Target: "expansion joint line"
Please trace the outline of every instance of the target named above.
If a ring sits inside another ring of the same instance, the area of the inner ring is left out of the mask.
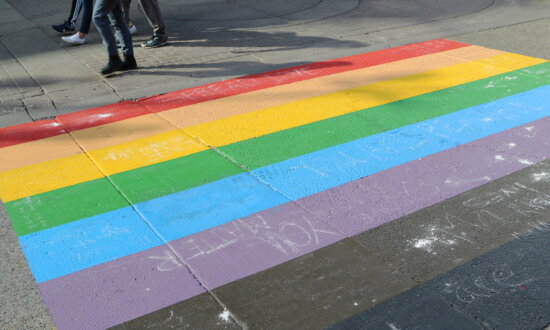
[[[276,193],[282,196],[290,202],[314,217],[319,219],[326,225],[337,231],[340,234],[345,237],[350,237],[339,229],[331,225],[324,217],[317,215],[312,211],[306,208],[300,204],[289,195],[278,189],[268,182],[264,180],[260,177],[250,172],[252,171],[245,166],[246,165],[240,163],[229,155],[223,152],[216,147],[210,145],[199,137],[195,136],[180,128],[179,130],[191,137],[217,154],[221,157],[227,160],[242,170],[249,175],[255,180],[261,184],[267,187]]]
[[[326,17],[320,18],[302,23],[300,23],[295,25],[291,25],[289,26],[304,25],[321,21],[333,18],[347,14],[354,11],[362,4],[363,0],[357,0],[357,4],[352,8],[343,12],[342,12],[332,15]]]
[[[124,193],[112,180],[109,175],[107,175],[86,151],[83,147],[65,126],[66,125],[56,120],[67,133],[83,153],[109,182],[125,200],[132,209],[143,221],[157,237],[176,257],[179,262],[186,267],[187,270],[205,291],[209,293],[216,302],[223,308],[224,312],[228,310],[227,306],[221,302],[221,300],[210,290],[205,286],[198,275],[192,269],[192,268],[185,260],[170,244],[160,233],[147,218],[144,214],[141,213]],[[248,330],[248,326],[244,322],[240,320],[232,313],[228,315],[234,322],[244,330]]]
[[[344,35],[344,37],[350,37],[362,35],[367,35],[384,31],[388,31],[406,28],[408,27],[419,26],[426,24],[441,22],[445,20],[461,18],[470,15],[486,10],[494,6],[497,0],[492,0],[490,4],[485,7],[474,10],[470,12],[464,13],[458,15],[447,17],[438,18],[421,22],[417,22],[409,24],[393,27],[386,28],[382,28],[372,31],[365,32],[355,33]]]
[[[308,7],[295,12],[292,12],[291,15],[294,15],[314,8],[318,6],[322,3],[326,1],[327,0],[317,0],[317,2],[312,5]],[[239,4],[239,6],[249,9],[259,12],[263,14],[269,15],[269,12],[265,10],[261,10],[257,8],[255,8],[249,5],[243,4]],[[287,13],[288,14],[283,14],[279,15],[271,16],[271,18],[280,18],[287,19],[284,17],[290,15]]]
[[[135,211],[159,238],[169,249],[176,257],[180,263],[186,267],[188,271],[200,285],[214,300],[222,308],[224,313],[229,311],[229,316],[241,329],[246,330],[249,328],[244,321],[240,320],[237,316],[230,312],[228,308],[217,295],[204,284],[200,277],[185,260],[155,228],[138,209],[136,209],[126,196],[120,191],[121,195],[125,198]],[[201,144],[209,148],[209,146],[200,139],[190,134],[183,129],[176,126],[171,122],[163,117],[155,113],[152,113],[157,117],[166,122],[178,130],[189,136]],[[118,190],[115,184],[109,178],[110,182]],[[238,166],[235,162],[231,162],[234,163]]]
[[[261,178],[251,173],[251,172],[247,167],[220,150],[216,147],[210,145],[205,141],[199,137],[194,135],[182,128],[177,127],[173,123],[161,116],[156,115],[183,133],[214,152],[234,165],[240,168],[243,172],[248,174],[256,181],[272,190],[303,210],[307,213],[318,219],[328,226],[335,230],[343,236],[348,237],[345,233],[339,229],[334,227],[324,218],[317,215],[308,209],[298,203],[289,196]],[[224,310],[224,311],[228,311],[227,307],[215,293],[207,289],[200,280],[198,275],[193,273],[190,266],[186,264],[186,265],[190,271],[203,287]],[[247,325],[231,313],[230,315],[236,323],[244,329],[248,329]],[[178,255],[176,251],[172,252],[185,264],[182,258]]]

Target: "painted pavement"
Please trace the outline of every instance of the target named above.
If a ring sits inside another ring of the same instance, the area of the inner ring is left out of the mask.
[[[409,328],[420,324],[461,329],[489,327],[516,328],[516,323],[540,328],[550,323],[549,306],[548,288],[548,223],[550,219],[550,144],[550,64],[545,60],[440,39],[244,77],[0,129],[0,195],[45,303],[59,329],[148,328],[345,328]],[[522,309],[511,303],[493,309],[486,300],[498,296],[529,301]],[[526,279],[516,274],[533,263],[538,265]],[[478,276],[474,270],[484,266],[489,270]],[[506,308],[522,313],[516,318]]]

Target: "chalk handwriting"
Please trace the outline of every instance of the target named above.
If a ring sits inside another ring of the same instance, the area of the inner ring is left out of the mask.
[[[341,234],[326,226],[310,220],[305,216],[296,219],[281,221],[275,224],[267,222],[264,217],[259,214],[253,217],[245,219],[239,219],[222,226],[216,227],[181,242],[176,242],[178,252],[184,260],[189,260],[215,253],[235,244],[239,242],[245,242],[248,247],[253,248],[259,242],[269,245],[285,255],[289,255],[300,251],[311,246],[319,245],[322,241],[324,236],[332,236]]]
[[[162,261],[156,267],[156,269],[162,272],[164,272],[176,269],[182,267],[183,265],[178,259],[176,255],[169,250],[164,250],[163,255],[159,256],[149,256],[149,259],[154,259]]]
[[[130,147],[110,152],[107,153],[103,160],[120,160],[134,158],[138,156],[144,157],[151,162],[163,160],[167,157],[171,156],[199,148],[202,146],[197,142],[184,136],[178,136],[168,140],[151,142],[139,147]]]
[[[402,187],[404,192],[410,197],[414,199],[421,200],[430,200],[433,196],[438,194],[440,192],[440,188],[437,186],[432,184],[402,181]]]
[[[546,230],[550,225],[542,219],[550,207],[550,195],[524,183],[516,182],[499,187],[497,190],[490,191],[465,200],[462,204],[469,209],[464,217],[464,210],[457,212],[446,212],[443,216],[435,218],[429,225],[424,225],[422,234],[408,242],[411,247],[421,249],[436,255],[436,246],[451,248],[454,244],[462,243],[475,244],[474,240],[468,237],[468,232],[485,231],[492,231],[496,228],[500,228],[504,226],[516,226],[520,225],[525,229],[524,233],[536,230]],[[409,196],[415,196],[414,192],[409,192],[407,186],[402,187]],[[519,237],[522,233],[512,232],[512,236]],[[500,208],[494,207],[488,208],[497,204]]]
[[[207,100],[235,94],[241,91],[245,91],[261,85],[265,80],[272,81],[274,86],[294,81],[296,77],[314,77],[320,75],[309,67],[303,67],[279,71],[274,73],[264,74],[257,77],[259,78],[249,78],[233,79],[213,84],[206,85],[201,87],[191,88],[175,93],[173,97],[168,97],[162,98],[158,101],[165,103],[183,100],[194,101],[203,101]]]
[[[497,268],[492,270],[490,275],[486,276],[479,276],[469,283],[460,284],[456,283],[446,283],[446,288],[443,290],[448,293],[454,292],[457,299],[466,303],[471,303],[477,300],[494,296],[506,290],[517,289],[525,289],[525,285],[539,280],[539,278],[526,274],[517,274],[512,270],[510,266],[506,264],[503,264]]]
[[[183,323],[183,317],[181,316],[176,316],[173,310],[170,310],[166,319],[161,322],[148,324],[144,327],[147,329],[179,329],[182,327]]]
[[[328,226],[318,222],[310,220],[307,216],[303,215],[291,220],[286,220],[275,223],[269,222],[260,214],[246,219],[239,219],[218,227],[213,228],[185,240],[173,242],[173,246],[178,252],[177,256],[169,250],[164,250],[161,255],[150,256],[149,258],[161,261],[155,268],[161,272],[173,270],[183,266],[178,257],[183,261],[190,260],[212,254],[234,245],[239,242],[244,243],[245,248],[253,248],[259,244],[266,244],[285,255],[295,254],[305,249],[317,246],[322,243],[326,236],[340,236],[341,234]]]
[[[327,173],[320,170],[311,166],[307,165],[301,165],[303,166],[295,167],[289,167],[289,169],[291,172],[295,172],[297,170],[303,169],[307,169],[315,173],[320,176],[327,177],[328,175]]]

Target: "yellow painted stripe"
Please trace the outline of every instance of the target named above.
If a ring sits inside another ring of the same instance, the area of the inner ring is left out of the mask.
[[[187,128],[186,132],[201,139],[212,146],[217,147],[321,120],[419,95],[465,83],[544,62],[543,60],[512,54],[504,54],[489,58],[451,66],[396,79],[350,89],[282,105],[243,114]]]
[[[71,133],[85,151],[90,151],[117,145],[174,130],[174,126],[184,128],[256,110],[275,106],[355,87],[374,83],[465,62],[502,54],[505,52],[475,46],[468,46],[452,50],[411,58],[367,68],[354,70],[285,85],[277,86],[265,89],[169,110],[160,113],[141,116],[77,131]],[[61,137],[49,138],[16,145],[0,149],[1,171],[21,167],[75,154],[80,149],[76,144],[72,147],[60,142],[60,139],[73,144],[73,139],[68,134]]]
[[[101,173],[85,154],[79,154],[66,157],[28,166],[5,171],[0,174],[0,199],[5,202],[63,187],[72,185],[104,177]]]
[[[363,73],[362,78],[380,82],[365,86],[311,98],[242,114],[190,127],[186,130],[213,145],[220,146],[276,131],[382,104],[483,78],[543,62],[544,61],[511,54],[504,54],[473,62],[458,64],[410,76],[384,81],[389,76],[380,71],[369,74]],[[181,132],[175,131],[160,134],[150,137],[90,152],[92,158],[106,173],[111,174],[183,156],[204,149],[189,138],[183,136]],[[6,201],[12,200],[14,196],[22,197],[79,183],[72,180],[66,180],[62,177],[56,177],[46,181],[41,185],[32,185],[25,188],[19,187],[16,194],[11,193],[12,181],[0,172],[0,179],[4,184],[0,186],[1,197]],[[64,163],[61,158],[50,163],[46,162],[31,166],[27,172],[25,167],[20,169],[19,174],[35,182],[34,176],[46,174],[54,168],[59,172],[69,173],[78,173],[78,166],[74,167],[70,162]],[[497,65],[504,62],[510,69],[505,69],[501,66],[488,65],[487,62]],[[345,85],[346,80],[339,80],[334,84]],[[294,93],[303,97],[302,91],[296,89]],[[93,179],[83,175],[81,182]],[[41,166],[45,167],[43,171],[36,171]],[[185,149],[181,146],[184,141]],[[440,64],[446,61],[441,59]],[[452,57],[441,56],[448,59]]]
[[[89,152],[91,157],[105,174],[109,175],[177,158],[208,149],[207,147],[197,142],[179,130],[168,132],[137,140],[128,142],[114,146],[100,149]]]

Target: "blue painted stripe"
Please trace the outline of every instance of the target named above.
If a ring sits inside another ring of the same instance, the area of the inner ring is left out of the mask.
[[[201,186],[137,204],[136,208],[145,216],[166,240],[170,241],[220,225],[243,216],[247,216],[289,201],[281,195],[251,176],[247,173],[243,173]]]
[[[550,85],[542,87],[453,113],[301,156],[254,170],[253,174],[293,199],[301,198],[380,171],[520,125],[550,115]],[[246,174],[240,174],[235,176],[194,188],[137,204],[136,207],[167,240],[177,239],[286,202],[285,198]],[[89,248],[78,249],[78,242],[86,238],[80,234],[80,223],[93,218],[118,220],[113,217],[113,211],[103,214],[21,237],[32,270],[39,282],[60,276],[123,256],[112,239],[96,240],[93,248],[98,250],[93,260],[86,260],[79,251]],[[44,246],[52,232],[71,241],[69,253],[51,252],[60,250],[53,244]],[[125,240],[127,249],[135,252],[146,248],[137,243],[136,248],[129,249],[134,239],[129,235]],[[41,255],[52,255],[63,260],[39,261],[33,259]],[[33,249],[41,249],[38,254]]]
[[[153,232],[136,212],[130,206],[80,220],[26,235],[19,238],[23,250],[36,281],[41,282],[77,271],[98,264],[121,257],[162,244],[161,240]]]

